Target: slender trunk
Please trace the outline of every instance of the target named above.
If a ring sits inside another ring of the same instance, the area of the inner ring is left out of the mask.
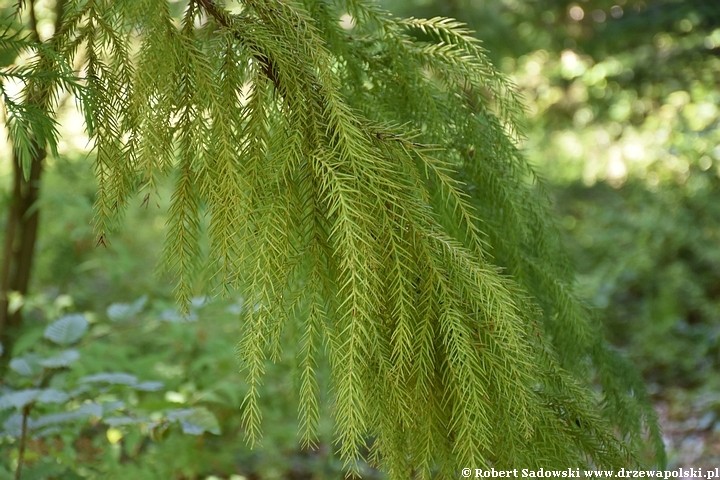
[[[13,265],[15,239],[19,221],[18,214],[18,205],[20,204],[22,187],[21,184],[22,176],[18,174],[16,166],[17,161],[13,161],[13,182],[12,195],[8,210],[8,216],[5,234],[2,257],[2,264],[0,267],[0,341],[2,341],[2,337],[8,323],[8,311],[9,303],[8,294],[10,290],[12,263]],[[4,352],[8,350],[3,340]],[[3,352],[3,356],[7,355]]]
[[[16,292],[23,296],[27,295],[35,249],[39,220],[39,210],[36,205],[40,191],[40,181],[46,150],[38,146],[32,159],[30,175],[27,181],[23,176],[22,168],[16,155],[13,156],[13,193],[8,212],[8,222],[2,256],[2,266],[0,270],[0,341],[3,346],[3,352],[0,358],[0,379],[4,376],[19,329],[22,324],[22,309],[10,310],[9,297],[10,292]]]
[[[39,210],[36,204],[39,198],[43,164],[46,157],[45,145],[36,144],[30,166],[29,178],[24,177],[21,162],[17,155],[13,152],[13,189],[8,211],[8,216],[0,268],[0,342],[3,348],[0,357],[0,384],[5,375],[15,341],[22,325],[22,308],[10,311],[9,296],[11,292],[16,292],[24,297],[28,293],[39,223]],[[30,0],[27,7],[29,11],[29,23],[28,28],[38,41],[37,23],[34,10],[35,2]],[[45,106],[47,102],[46,94],[41,94],[31,89],[26,100],[30,104]],[[55,7],[56,14],[55,27],[56,34],[60,30],[62,16],[66,0],[57,0]]]
[[[29,179],[25,181],[22,201],[19,212],[22,228],[20,232],[18,248],[16,255],[17,273],[10,288],[24,295],[27,294],[33,258],[34,247],[36,242],[39,217],[39,210],[36,204],[39,198],[40,188],[40,179],[46,152],[44,148],[38,148],[38,153],[32,161]],[[16,168],[20,167],[16,161]],[[10,324],[14,323],[10,317]]]

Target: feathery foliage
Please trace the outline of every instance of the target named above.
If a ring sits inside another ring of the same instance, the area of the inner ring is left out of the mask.
[[[478,43],[462,25],[449,19],[397,19],[363,0],[245,0],[232,10],[213,0],[189,0],[178,20],[165,0],[68,0],[60,30],[27,71],[48,81],[46,89],[75,88],[96,147],[95,171],[98,181],[96,226],[100,244],[117,225],[130,196],[139,192],[150,202],[162,177],[175,178],[164,262],[177,276],[177,301],[187,305],[197,278],[208,278],[217,293],[241,292],[248,308],[243,319],[246,332],[237,349],[249,387],[242,413],[250,442],[260,439],[262,418],[257,395],[267,361],[279,360],[281,348],[296,348],[300,378],[299,414],[303,442],[315,442],[320,413],[317,365],[327,359],[332,367],[332,397],[338,449],[352,473],[365,453],[393,478],[455,476],[460,467],[565,469],[592,465],[613,468],[665,461],[656,421],[639,378],[605,344],[596,320],[572,291],[572,271],[561,248],[542,185],[516,147],[521,107],[509,82],[491,65]],[[27,131],[52,144],[55,136],[48,105],[39,117],[3,93],[16,145]],[[80,65],[81,82],[58,82],[73,64]],[[354,24],[346,30],[338,21],[344,13]],[[3,75],[25,75],[24,70],[7,70]],[[592,388],[593,378],[603,389],[599,395]]]

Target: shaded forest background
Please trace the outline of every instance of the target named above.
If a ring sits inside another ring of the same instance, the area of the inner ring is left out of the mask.
[[[578,268],[578,283],[605,323],[610,340],[638,365],[651,391],[663,422],[671,467],[710,467],[720,465],[720,136],[720,6],[715,0],[478,1],[392,0],[384,4],[396,14],[415,17],[451,16],[469,24],[483,42],[495,64],[516,83],[527,105],[524,150],[550,187],[566,242]],[[62,357],[64,340],[40,343],[49,322],[82,313],[89,324],[74,341],[78,358],[57,360],[71,367],[60,373],[86,390],[86,402],[126,414],[127,421],[108,424],[89,411],[46,426],[62,440],[47,441],[42,435],[28,442],[24,478],[290,478],[341,478],[341,464],[332,454],[331,425],[323,424],[325,439],[315,451],[298,448],[295,389],[288,366],[271,367],[262,396],[266,417],[263,447],[250,451],[244,443],[237,413],[245,393],[232,351],[241,332],[236,313],[246,307],[240,299],[225,301],[198,296],[188,317],[176,312],[170,280],[154,274],[166,220],[164,209],[135,200],[122,231],[112,237],[109,249],[96,248],[91,221],[95,187],[86,140],[70,99],[60,118],[62,137],[58,157],[49,158],[40,201],[41,225],[31,296],[10,298],[14,308],[24,307],[27,326],[14,351],[26,361],[12,364],[5,385],[28,385],[41,368],[32,359]],[[17,456],[16,419],[8,409],[0,411],[0,478],[10,478]],[[2,144],[0,212],[8,210],[10,175],[9,146]],[[52,27],[50,0],[38,3],[38,31]],[[40,413],[61,414],[82,406],[48,402]],[[143,418],[141,412],[174,408],[164,417]],[[86,380],[101,371],[128,375]],[[10,52],[0,52],[2,66],[15,61]],[[368,467],[367,477],[379,475]]]

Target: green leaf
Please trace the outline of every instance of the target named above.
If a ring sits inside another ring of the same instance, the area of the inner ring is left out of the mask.
[[[85,404],[73,411],[45,415],[33,420],[29,424],[31,429],[36,429],[44,427],[72,422],[81,419],[85,419],[92,416],[100,418],[102,417],[103,410],[101,406],[95,403]]]
[[[14,413],[7,418],[3,423],[3,427],[4,431],[2,433],[3,436],[19,437],[21,434],[22,421],[23,415],[19,413]]]
[[[109,413],[114,412],[121,409],[125,407],[125,402],[121,401],[112,401],[108,402],[105,402],[101,404],[102,410],[102,414],[103,416]]]
[[[69,399],[69,395],[64,391],[52,388],[48,388],[41,391],[36,400],[39,403],[52,404],[56,404],[65,403]]]
[[[190,408],[185,409],[179,409],[166,412],[167,418],[171,422],[186,418],[188,416],[192,413],[194,409]]]
[[[0,397],[0,410],[6,409],[14,407],[20,409],[33,402],[48,404],[57,404],[66,402],[70,397],[66,392],[52,388],[47,389],[28,389],[7,393]]]
[[[114,427],[126,425],[135,425],[148,422],[151,420],[147,417],[136,418],[128,416],[119,416],[117,417],[103,418],[103,423],[111,427]]]
[[[14,407],[14,408],[21,409],[36,400],[41,393],[41,389],[28,389],[7,393],[1,396],[0,397],[0,410],[2,410]]]
[[[33,376],[39,372],[41,368],[40,359],[36,354],[29,354],[22,357],[12,359],[10,363],[10,368],[22,376]]]
[[[47,368],[66,368],[72,365],[76,361],[80,358],[80,354],[77,350],[73,349],[69,349],[62,352],[55,356],[43,359],[39,361],[40,365]]]
[[[163,382],[155,381],[144,381],[132,386],[134,389],[142,391],[157,391],[161,390],[164,386]]]
[[[148,297],[146,295],[141,297],[133,303],[114,303],[109,306],[106,311],[108,318],[113,322],[126,320],[141,312],[145,305]]]
[[[217,435],[221,433],[219,423],[214,414],[204,407],[195,407],[195,408],[172,411],[168,413],[168,420],[173,421],[177,421],[180,423],[183,433],[193,435],[200,435],[207,432]]]
[[[106,383],[118,385],[123,385],[134,386],[139,382],[136,376],[130,374],[119,372],[113,372],[111,373],[102,373],[90,375],[83,377],[78,381],[81,383]]]
[[[89,326],[88,322],[84,316],[80,314],[72,314],[61,318],[48,326],[45,330],[44,337],[53,342],[60,345],[69,345],[74,343],[80,339],[85,333]]]

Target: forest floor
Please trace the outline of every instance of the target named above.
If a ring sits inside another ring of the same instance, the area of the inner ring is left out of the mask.
[[[720,401],[720,392],[708,392],[700,394],[681,389],[670,389],[663,392],[662,398],[656,401],[656,409],[658,413],[668,456],[668,469],[675,469],[679,467],[686,468],[694,468],[713,469],[720,466]]]

